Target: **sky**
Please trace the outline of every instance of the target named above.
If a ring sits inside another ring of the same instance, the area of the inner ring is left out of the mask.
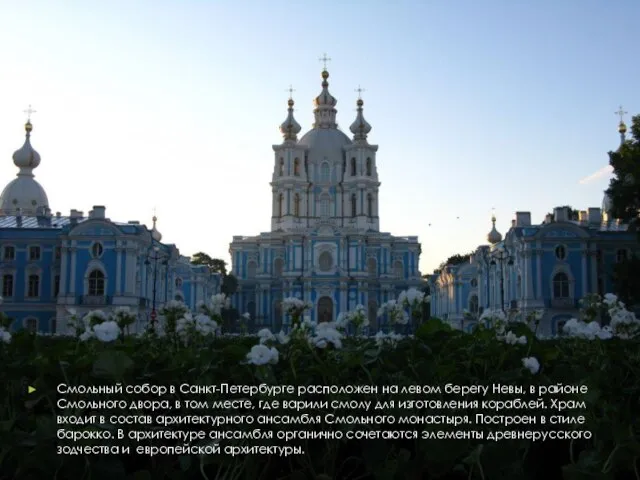
[[[312,99],[320,93],[321,55],[328,54],[329,91],[337,98],[338,122],[345,131],[355,118],[356,88],[363,87],[364,116],[372,126],[369,142],[378,145],[380,230],[400,236],[418,235],[422,246],[421,271],[428,274],[450,255],[469,252],[485,243],[494,207],[499,231],[506,232],[516,211],[530,211],[536,224],[556,206],[569,205],[576,209],[599,208],[610,177],[607,152],[619,145],[616,111],[621,104],[630,115],[640,113],[637,85],[640,66],[633,58],[640,7],[638,0],[581,0],[518,2],[504,0],[364,1],[314,2],[190,0],[0,2],[0,184],[9,183],[17,172],[10,156],[24,143],[25,110],[30,103],[34,108],[32,143],[43,159],[34,173],[47,192],[52,210],[68,215],[71,208],[87,212],[95,205],[105,205],[107,217],[117,222],[136,220],[149,225],[155,208],[164,242],[176,244],[184,256],[201,251],[230,262],[228,247],[234,235],[253,235],[270,230],[272,175],[275,163],[272,146],[283,141],[277,127],[286,117],[289,84],[293,86],[297,120],[307,132],[313,122]]]

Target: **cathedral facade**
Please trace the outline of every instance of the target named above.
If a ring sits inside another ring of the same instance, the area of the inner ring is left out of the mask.
[[[363,117],[363,99],[357,99],[357,116],[350,128],[351,137],[339,129],[336,119],[336,99],[328,91],[329,74],[325,68],[322,73],[321,93],[314,100],[315,121],[311,130],[298,139],[301,127],[293,117],[294,100],[288,100],[288,116],[280,127],[284,142],[274,146],[274,168],[271,183],[272,207],[271,230],[252,237],[235,236],[230,246],[233,273],[239,280],[238,291],[231,301],[235,308],[250,315],[254,325],[278,329],[287,321],[281,302],[288,297],[296,297],[312,303],[310,316],[313,321],[334,321],[340,312],[352,310],[358,303],[368,308],[370,324],[374,329],[378,326],[377,311],[381,304],[395,297],[402,290],[423,285],[418,267],[421,249],[417,236],[397,237],[380,231],[377,155],[378,146],[366,141],[371,127]]]
[[[27,121],[25,144],[12,156],[18,171],[17,177],[7,184],[0,196],[0,290],[2,311],[13,319],[12,329],[24,328],[45,333],[65,332],[72,311],[81,316],[89,311],[98,309],[108,313],[119,307],[127,307],[138,318],[133,330],[140,331],[154,318],[165,303],[171,300],[182,301],[192,309],[220,290],[220,275],[211,273],[206,266],[190,264],[190,258],[182,256],[175,245],[162,242],[162,236],[157,229],[155,215],[151,230],[137,221],[118,222],[108,219],[105,206],[95,206],[87,215],[74,209],[67,215],[51,211],[45,189],[35,180],[33,171],[40,165],[40,154],[31,146],[32,123]]]

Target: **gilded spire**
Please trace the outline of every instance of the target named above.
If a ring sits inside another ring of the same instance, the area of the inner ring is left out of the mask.
[[[321,85],[322,89],[321,93],[314,100],[315,109],[314,110],[315,121],[313,127],[316,128],[337,128],[336,117],[337,110],[335,108],[337,101],[328,91],[328,85],[329,72],[327,71],[326,62],[330,60],[324,53],[324,56],[319,59],[323,64],[323,70],[321,74],[322,81]]]
[[[627,129],[627,127],[624,121],[624,115],[628,113],[629,112],[624,111],[623,107],[621,106],[620,106],[618,111],[614,112],[614,113],[620,117],[620,121],[618,127],[618,131],[620,134],[621,140],[621,144],[625,142],[625,137]]]
[[[354,122],[350,127],[350,131],[354,134],[354,141],[357,142],[366,143],[367,135],[371,130],[372,126],[364,119],[363,112],[363,101],[361,97],[361,93],[365,90],[359,87],[354,91],[358,92],[357,109],[357,116]]]
[[[497,230],[495,225],[496,221],[495,211],[494,213],[493,211],[491,219],[492,225],[492,229],[487,236],[487,241],[491,244],[493,245],[502,241],[502,236]]]
[[[293,89],[291,85],[287,91],[289,92],[288,107],[288,115],[286,119],[280,126],[280,130],[283,136],[285,142],[293,142],[297,141],[297,134],[301,131],[301,127],[296,121],[293,115],[293,108],[295,103],[292,97]]]

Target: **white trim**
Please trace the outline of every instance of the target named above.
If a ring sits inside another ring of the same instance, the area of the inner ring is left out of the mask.
[[[569,253],[568,248],[566,244],[558,243],[560,244],[556,244],[553,248],[554,258],[558,261],[565,262],[567,261],[568,253]],[[558,257],[557,252],[558,248],[559,248],[561,247],[563,248],[564,254],[563,258]]]
[[[97,260],[102,258],[105,252],[105,247],[103,242],[97,240],[90,242],[89,251],[90,255],[92,259],[96,259]],[[101,247],[100,252],[98,255],[94,254],[94,248],[98,245]]]
[[[557,298],[554,296],[554,280],[555,276],[559,273],[564,273],[568,276],[569,290],[569,295],[567,298],[571,299],[575,299],[575,279],[568,265],[564,264],[560,264],[555,266],[551,273],[549,277],[550,296],[549,298],[553,299]],[[565,297],[556,297],[558,298],[563,298]]]
[[[89,277],[92,271],[97,270],[101,271],[104,276],[104,293],[97,296],[106,296],[108,291],[108,277],[106,269],[102,262],[98,260],[94,259],[88,263],[84,273],[83,284],[83,289],[84,295],[89,295]]]
[[[31,265],[25,269],[25,283],[24,298],[30,301],[35,300],[39,300],[42,295],[42,273],[39,267]],[[29,283],[30,277],[34,275],[38,277],[38,291],[36,296],[29,296]]]

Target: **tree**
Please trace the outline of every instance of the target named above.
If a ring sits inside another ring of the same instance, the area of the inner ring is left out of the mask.
[[[228,297],[232,295],[237,291],[238,285],[238,280],[233,274],[228,274],[223,276],[222,280],[221,289],[221,293],[225,294]]]
[[[445,266],[449,265],[453,266],[468,262],[473,254],[473,252],[463,255],[457,254],[450,256],[446,261],[441,263],[438,270],[442,270]]]
[[[210,257],[209,255],[203,252],[198,252],[191,257],[191,263],[195,265],[207,265],[212,273],[220,273],[223,277],[227,275],[226,264],[225,260]]]
[[[640,257],[634,255],[630,258],[619,262],[614,265],[612,273],[612,279],[614,291],[623,302],[629,306],[636,305],[640,305]]]
[[[632,117],[631,138],[626,141],[614,152],[609,152],[609,162],[613,169],[613,177],[606,192],[611,197],[612,205],[611,212],[614,218],[618,218],[629,224],[631,228],[638,232],[638,241],[640,241],[640,228],[638,228],[640,220],[640,114]]]

